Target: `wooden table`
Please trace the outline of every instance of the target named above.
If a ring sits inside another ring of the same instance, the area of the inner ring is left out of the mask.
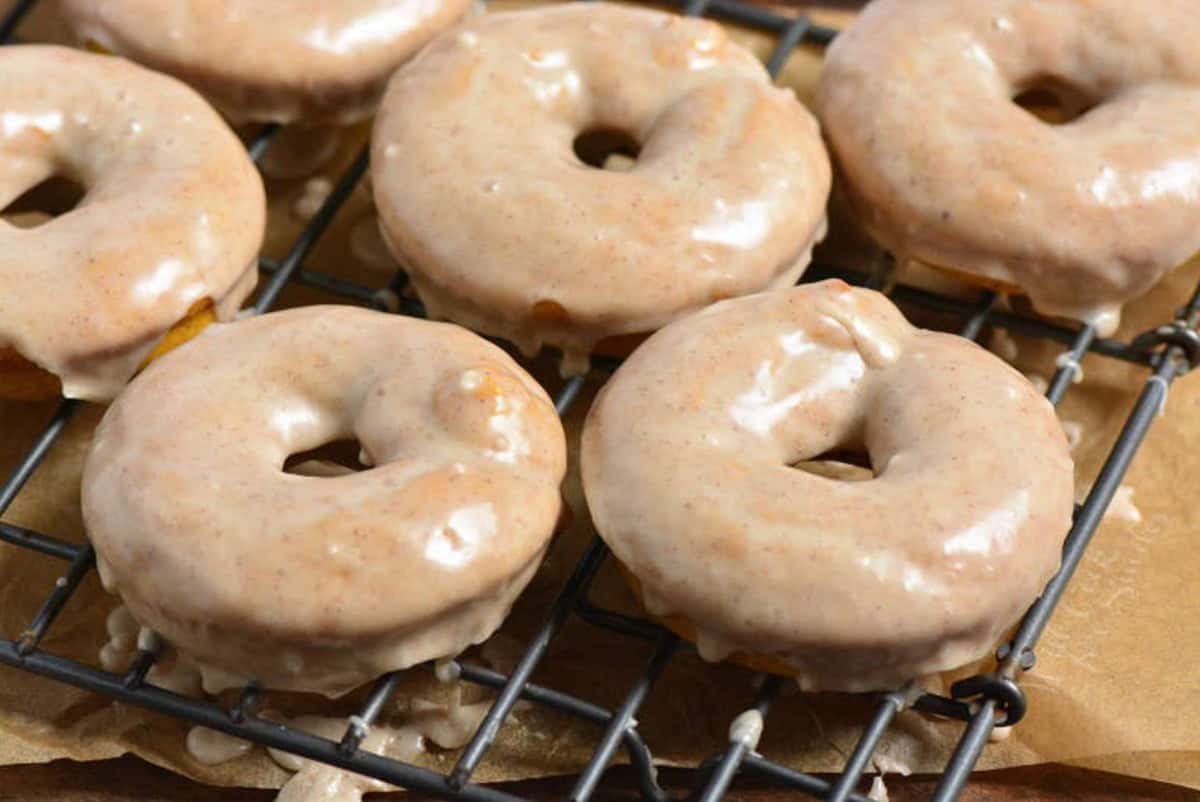
[[[128,756],[120,759],[84,764],[62,761],[41,765],[0,768],[0,802],[245,802],[271,802],[275,792],[255,789],[221,789],[203,786]],[[977,776],[961,798],[965,802],[1200,802],[1200,792],[1133,778],[1058,765],[1051,765],[984,773]],[[932,777],[890,777],[886,780],[891,802],[911,802],[927,799],[935,783]],[[538,800],[562,800],[571,785],[569,778],[505,784],[503,789]],[[801,795],[750,783],[730,793],[729,802],[769,802],[809,798]],[[630,779],[617,770],[603,792],[594,797],[600,802],[633,802],[639,798]],[[664,771],[660,777],[667,788],[685,788],[687,773],[680,771]],[[368,795],[370,800],[424,798],[397,794]]]

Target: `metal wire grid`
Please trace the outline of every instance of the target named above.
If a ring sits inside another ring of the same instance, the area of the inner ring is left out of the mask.
[[[625,749],[643,796],[652,802],[672,799],[657,783],[650,753],[633,720],[675,652],[691,647],[657,624],[601,608],[588,599],[591,582],[609,552],[598,538],[590,544],[510,675],[458,660],[450,666],[463,680],[498,691],[497,697],[450,773],[445,775],[357,748],[397,688],[399,671],[379,678],[338,742],[257,717],[262,692],[253,682],[244,688],[233,708],[182,696],[145,682],[158,648],[139,649],[123,676],[100,670],[41,649],[40,643],[94,562],[93,548],[0,522],[0,540],[68,563],[38,611],[17,640],[0,640],[0,662],[261,744],[448,799],[517,802],[519,797],[470,781],[519,698],[592,722],[603,731],[591,759],[581,772],[568,798],[581,801],[591,798],[617,750]],[[1171,383],[1200,361],[1200,287],[1173,320],[1128,342],[1099,338],[1093,326],[1072,327],[999,309],[991,293],[975,305],[899,284],[889,294],[900,305],[949,315],[960,321],[962,335],[976,340],[987,325],[1066,345],[1046,397],[1058,405],[1089,353],[1145,366],[1149,376],[1086,500],[1078,508],[1064,544],[1062,567],[1023,619],[1013,639],[998,649],[993,670],[955,683],[948,697],[927,693],[912,701],[899,691],[882,694],[841,774],[829,781],[778,764],[755,752],[756,742],[733,735],[727,745],[699,765],[687,800],[719,801],[738,772],[758,776],[826,800],[866,802],[855,790],[878,744],[896,715],[907,707],[966,723],[956,748],[931,797],[938,802],[957,799],[994,727],[1018,722],[1027,706],[1017,678],[1034,665],[1034,648],[1134,456],[1167,397]],[[619,706],[612,710],[529,680],[569,616],[653,645],[649,659]],[[289,281],[315,287],[347,300],[383,310],[387,306],[378,290],[301,266],[368,167],[365,149],[340,178],[330,195],[281,261],[260,260],[266,280],[253,307],[257,313],[270,310]],[[836,31],[735,0],[688,0],[678,3],[685,14],[707,14],[776,35],[777,44],[766,64],[772,75],[777,74],[798,44],[828,44]],[[0,512],[2,516],[80,407],[78,401],[64,400],[0,489]],[[765,717],[787,680],[766,675],[749,707]],[[866,272],[814,264],[805,281],[837,276],[857,285],[872,283]],[[0,23],[0,45],[11,40],[21,19],[38,0],[21,0]],[[566,413],[584,384],[582,376],[565,382],[554,395],[559,414]],[[247,147],[256,162],[269,146],[277,127],[267,125]],[[402,298],[400,313],[422,315],[420,303]],[[402,275],[392,289],[404,288]]]

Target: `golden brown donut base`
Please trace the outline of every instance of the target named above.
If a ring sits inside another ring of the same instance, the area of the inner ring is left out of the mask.
[[[726,657],[727,661],[760,673],[767,673],[789,677],[798,677],[799,673],[780,657],[765,653],[755,653],[735,652]],[[690,620],[683,616],[675,614],[660,617],[651,615],[647,610],[646,615],[664,626],[682,639],[694,644],[696,640],[696,628]],[[624,580],[645,612],[645,607],[640,581],[618,560],[614,559]]]
[[[623,358],[628,356],[653,332],[644,331],[605,337],[598,341],[592,350],[596,354],[610,357]],[[559,304],[549,301],[540,301],[533,305],[532,318],[539,323],[568,325],[570,321],[567,311]]]
[[[1024,290],[1014,284],[991,278],[956,268],[932,264],[921,259],[921,263],[956,280],[966,284],[979,287],[1007,295],[1025,295]]]
[[[1016,285],[956,268],[934,264],[921,260],[921,264],[946,275],[957,281],[1007,295],[1018,296],[1026,296],[1026,292]],[[1200,258],[1200,251],[1194,256],[1177,266],[1173,270],[1181,268]]]
[[[62,386],[58,377],[26,359],[12,347],[2,347],[0,351],[0,399],[19,401],[41,401],[61,396]],[[214,305],[211,299],[203,299],[194,304],[183,319],[168,331],[143,363],[142,367],[194,337],[216,319]]]
[[[203,329],[216,320],[214,305],[211,299],[204,299],[192,305],[183,320],[170,329],[142,364],[143,369],[149,363],[199,334]]]

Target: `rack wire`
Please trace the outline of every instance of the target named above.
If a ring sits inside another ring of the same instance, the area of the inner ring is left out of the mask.
[[[690,646],[656,623],[605,609],[589,599],[590,584],[609,553],[600,539],[591,541],[510,674],[462,660],[450,666],[464,681],[496,691],[494,702],[447,775],[359,749],[361,742],[396,690],[400,671],[380,677],[338,742],[257,716],[264,691],[251,682],[231,708],[177,694],[146,681],[157,655],[155,647],[138,649],[124,675],[105,671],[40,648],[45,636],[95,561],[93,548],[0,521],[0,540],[67,564],[28,626],[14,640],[0,639],[0,663],[261,744],[446,799],[488,802],[520,802],[516,796],[471,780],[520,699],[593,723],[600,734],[592,757],[580,772],[568,798],[582,802],[591,799],[618,751],[624,750],[647,802],[668,802],[671,798],[658,784],[651,755],[634,720],[672,656]],[[905,309],[934,311],[959,321],[961,335],[975,339],[989,326],[1066,346],[1046,395],[1055,406],[1065,397],[1086,355],[1125,361],[1145,368],[1146,378],[1136,402],[1064,541],[1062,566],[1026,614],[1012,639],[998,648],[992,670],[954,683],[948,696],[926,693],[913,700],[899,691],[875,695],[875,707],[841,773],[830,781],[763,758],[753,741],[735,732],[726,746],[697,765],[686,799],[711,802],[722,798],[737,774],[754,775],[832,802],[866,802],[857,789],[877,746],[899,712],[909,707],[965,725],[931,799],[942,802],[958,798],[994,727],[1017,724],[1027,708],[1018,678],[1035,664],[1035,647],[1130,464],[1165,401],[1173,381],[1200,363],[1200,287],[1170,321],[1127,342],[1099,337],[1093,326],[1074,327],[998,308],[995,294],[973,304],[900,283],[888,292]],[[653,645],[650,658],[617,707],[610,709],[530,680],[560,630],[572,615],[596,627]],[[295,282],[325,291],[340,299],[384,310],[387,306],[378,290],[303,266],[306,259],[368,168],[365,148],[338,180],[330,195],[281,260],[260,260],[265,281],[252,308],[257,314],[272,309],[285,285]],[[801,16],[788,16],[738,0],[676,0],[683,13],[719,18],[774,35],[777,44],[765,64],[774,77],[798,45],[827,45],[838,33]],[[80,401],[64,400],[0,488],[0,517],[4,514],[80,408]],[[817,263],[806,272],[804,281],[836,277],[864,286],[872,283],[868,272]],[[780,677],[766,676],[750,707],[765,718],[787,682]],[[0,22],[0,45],[13,41],[20,21],[39,0],[20,0]],[[565,415],[583,387],[583,376],[565,382],[554,394],[558,412]],[[256,162],[267,151],[278,127],[266,125],[247,146]],[[420,303],[403,299],[401,314],[421,315]],[[392,288],[403,288],[402,274]]]

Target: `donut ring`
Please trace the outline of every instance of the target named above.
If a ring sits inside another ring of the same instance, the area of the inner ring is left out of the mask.
[[[176,324],[187,320],[186,332],[213,318],[229,318],[252,289],[257,278],[256,259],[265,227],[265,196],[261,180],[239,140],[201,97],[180,83],[120,59],[51,46],[25,45],[0,48],[0,210],[48,177],[68,176],[87,188],[85,196],[74,209],[35,228],[19,228],[0,219],[0,350],[12,349],[7,361],[36,376],[35,365],[61,379],[64,395],[102,401],[114,396]]]
[[[0,398],[21,401],[46,401],[63,395],[63,386],[59,377],[43,369],[23,357],[14,348],[0,348]],[[211,300],[204,299],[193,305],[184,319],[169,330],[140,365],[138,369],[190,339],[217,319]]]
[[[642,334],[721,298],[792,284],[808,264],[811,247],[823,237],[831,170],[815,121],[789,90],[773,87],[761,63],[712,22],[599,2],[484,15],[437,39],[393,78],[381,107],[373,136],[372,175],[382,232],[430,313],[514,342],[530,354],[547,342],[565,351],[570,371],[605,338]],[[642,148],[631,170],[589,168],[571,149],[578,134],[607,130],[628,132]]]
[[[876,0],[829,48],[819,90],[818,109],[852,202],[869,231],[900,257],[911,257],[1024,289],[1040,312],[1096,322],[1105,331],[1115,329],[1121,305],[1147,292],[1163,275],[1200,251],[1200,58],[1192,44],[1200,35],[1200,16],[1191,0],[1161,0],[1150,13],[1136,14],[1121,0],[983,0],[967,3],[956,0]],[[1024,90],[1062,84],[1096,105],[1066,125],[1047,124],[1013,102]]]
[[[774,674],[781,676],[795,676],[795,669],[783,659],[767,653],[751,653],[732,651],[724,658],[729,662],[737,664],[756,672]],[[699,637],[696,626],[686,617],[676,614],[667,614],[655,617],[660,623],[679,637],[691,643],[696,643]],[[618,563],[618,569],[624,581],[635,597],[644,607],[646,602],[641,583],[624,565]]]
[[[388,671],[456,653],[493,633],[534,573],[554,531],[561,505],[559,485],[565,471],[565,438],[553,405],[541,387],[500,349],[457,327],[332,305],[296,309],[210,328],[187,345],[150,365],[110,407],[99,427],[83,473],[83,515],[107,587],[119,593],[132,614],[198,663],[209,691],[250,677],[271,688],[339,694]],[[288,456],[346,437],[357,437],[371,470],[331,478],[295,475],[281,470]]]
[[[185,0],[164,8],[160,0],[58,0],[62,16],[78,40],[134,60],[182,79],[206,95],[225,115],[237,122],[297,122],[348,124],[370,117],[393,70],[415,54],[435,33],[457,22],[467,11],[470,0],[348,0],[316,4],[306,0]]]
[[[883,295],[829,281],[727,301],[661,329],[627,360],[601,391],[585,422],[580,453],[584,490],[597,529],[637,585],[648,611],[695,640],[702,656],[713,661],[740,653],[750,664],[787,668],[805,689],[858,691],[894,688],[917,676],[957,667],[985,654],[1037,596],[1059,564],[1062,539],[1070,526],[1074,488],[1068,444],[1052,408],[1016,370],[963,338],[913,328]],[[876,477],[862,482],[838,481],[789,467],[835,449],[863,447],[869,453]]]

